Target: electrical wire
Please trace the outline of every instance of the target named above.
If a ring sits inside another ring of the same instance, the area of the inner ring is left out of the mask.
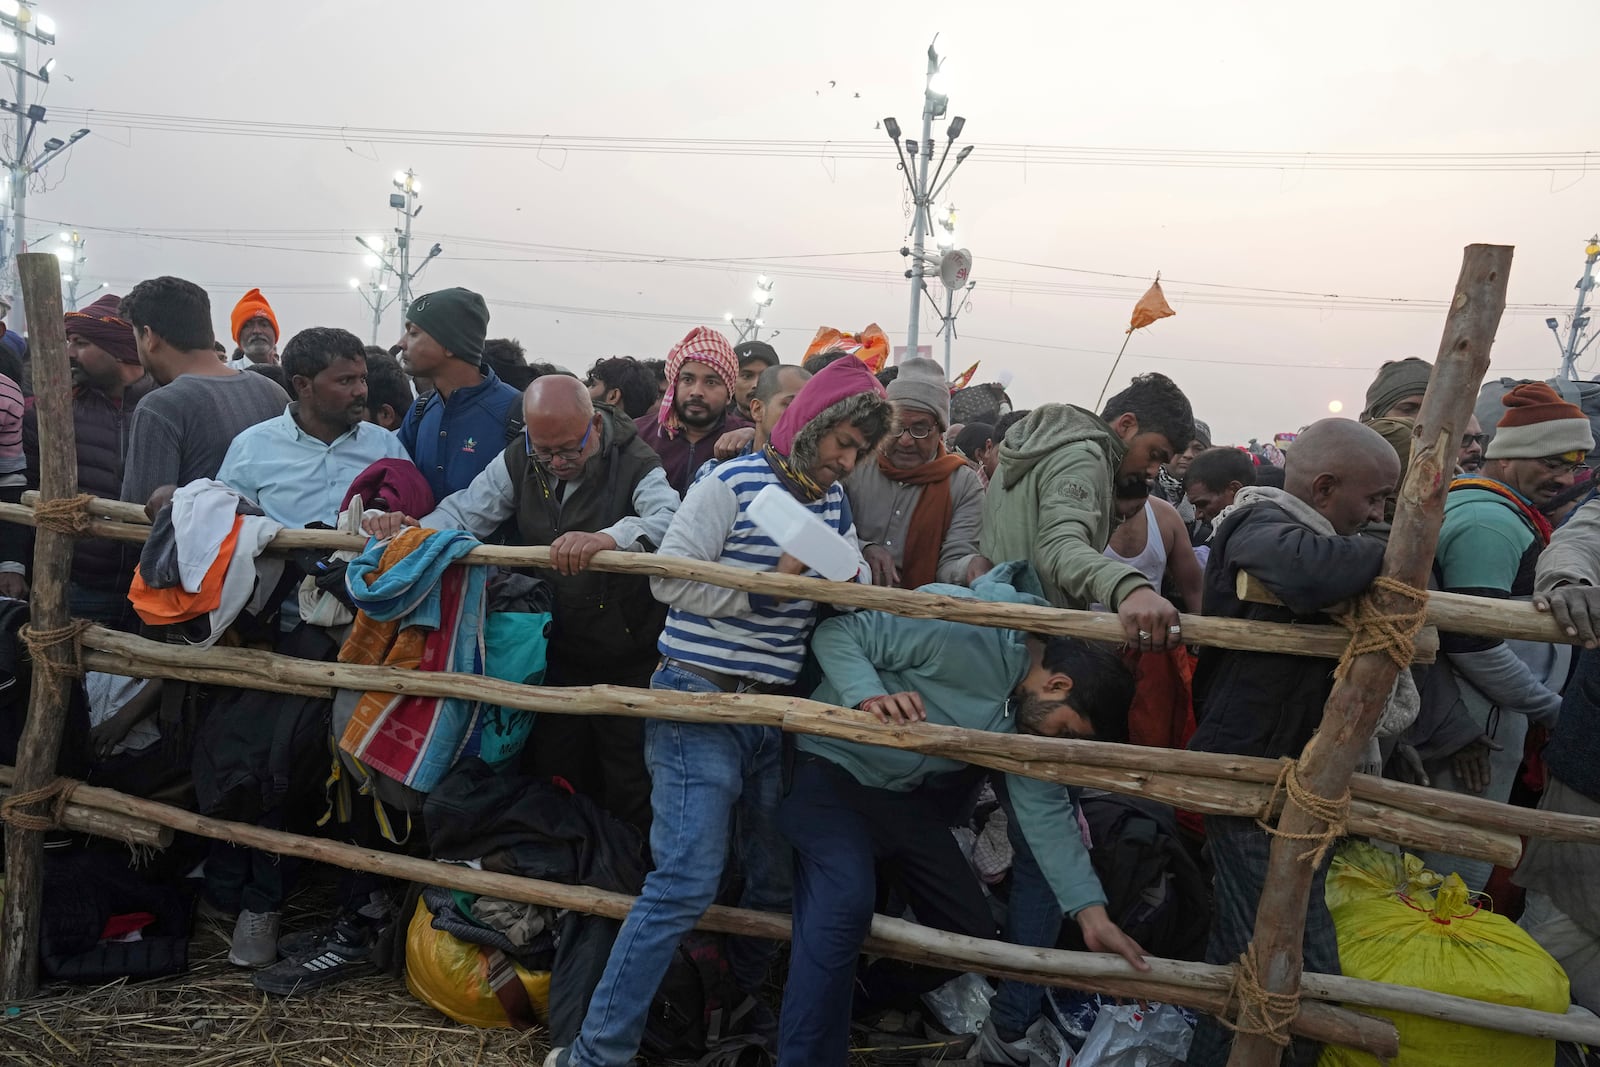
[[[60,108],[54,113],[84,122],[161,132],[305,140],[575,152],[731,157],[883,159],[882,141],[641,137],[538,134],[319,124],[215,118],[103,109]],[[1002,164],[1315,171],[1425,172],[1585,172],[1600,165],[1600,150],[1564,150],[1533,152],[1303,152],[1215,149],[1176,149],[1073,145],[1038,145],[981,142],[973,158],[981,164]]]

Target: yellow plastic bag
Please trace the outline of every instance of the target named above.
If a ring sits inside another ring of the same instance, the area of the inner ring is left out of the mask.
[[[508,1028],[512,1025],[488,980],[488,951],[432,927],[433,914],[420,898],[407,932],[406,982],[411,994],[457,1022],[482,1028]],[[542,1021],[548,1019],[550,972],[530,972],[517,965],[515,970],[534,1011]]]
[[[1337,931],[1342,968],[1346,975],[1560,1014],[1569,1008],[1569,984],[1564,971],[1548,953],[1505,917],[1478,908],[1459,876],[1451,874],[1442,883],[1414,857],[1393,857],[1367,846],[1336,858],[1329,873],[1327,898]],[[1551,1067],[1555,1060],[1555,1042],[1411,1015],[1362,1008],[1393,1020],[1399,1032],[1401,1051],[1390,1067]],[[1376,1067],[1379,1061],[1364,1053],[1328,1045],[1320,1058],[1319,1067]]]

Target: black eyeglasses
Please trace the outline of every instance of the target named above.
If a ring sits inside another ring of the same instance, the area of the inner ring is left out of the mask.
[[[892,431],[890,436],[897,439],[904,435],[909,435],[914,441],[921,441],[926,439],[937,432],[936,427],[927,426],[919,427],[902,427]]]
[[[1485,433],[1473,434],[1468,433],[1462,435],[1460,447],[1463,450],[1470,448],[1475,444],[1481,449],[1486,448],[1489,441],[1489,435]]]
[[[579,461],[594,428],[594,421],[591,420],[581,440],[575,448],[552,451],[547,451],[534,446],[526,428],[524,428],[526,455],[542,465],[548,467],[557,462],[570,465]]]

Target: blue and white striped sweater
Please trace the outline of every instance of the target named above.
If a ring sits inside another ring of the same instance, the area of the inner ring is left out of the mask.
[[[803,663],[808,639],[818,613],[811,601],[776,601],[764,596],[716,597],[717,604],[732,610],[698,610],[696,591],[708,589],[699,583],[656,582],[656,592],[671,608],[659,646],[664,655],[712,670],[782,685],[794,681]],[[660,549],[661,553],[689,556],[755,571],[773,571],[783,551],[748,518],[748,505],[765,486],[783,484],[762,454],[730,459],[707,472],[693,484]],[[805,506],[831,527],[854,542],[854,532],[842,487],[836,483],[817,501]]]

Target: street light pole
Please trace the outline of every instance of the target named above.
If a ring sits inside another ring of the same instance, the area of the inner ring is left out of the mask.
[[[738,330],[736,344],[744,342],[747,337],[753,340],[760,340],[760,330],[766,326],[762,312],[773,303],[774,280],[765,275],[760,275],[757,279],[755,291],[753,297],[755,308],[751,316],[736,320],[732,312],[725,312],[724,320]]]
[[[930,175],[934,147],[932,121],[945,115],[948,108],[948,95],[940,81],[944,59],[936,52],[936,39],[929,45],[920,139],[905,138],[902,143],[900,125],[892,116],[882,120],[882,125],[895,146],[913,203],[911,244],[900,252],[911,261],[905,275],[911,281],[906,350],[908,357],[917,355],[919,332],[920,304],[925,292],[928,267],[925,239],[931,228],[930,205],[939,198],[959,167],[972,151],[972,146],[965,147],[958,154],[948,173],[943,169],[951,148],[963,129],[965,120],[959,115],[952,119],[941,157]]]
[[[1586,313],[1588,297],[1595,285],[1595,266],[1600,257],[1600,235],[1590,237],[1585,250],[1586,255],[1584,272],[1577,284],[1578,295],[1575,308],[1569,325],[1567,338],[1562,347],[1562,365],[1558,376],[1566,380],[1577,380],[1576,364],[1577,360],[1593,341],[1593,337],[1579,346],[1589,326],[1589,319]],[[1553,331],[1557,329],[1554,319],[1546,321]],[[1600,336],[1599,330],[1594,336]]]

